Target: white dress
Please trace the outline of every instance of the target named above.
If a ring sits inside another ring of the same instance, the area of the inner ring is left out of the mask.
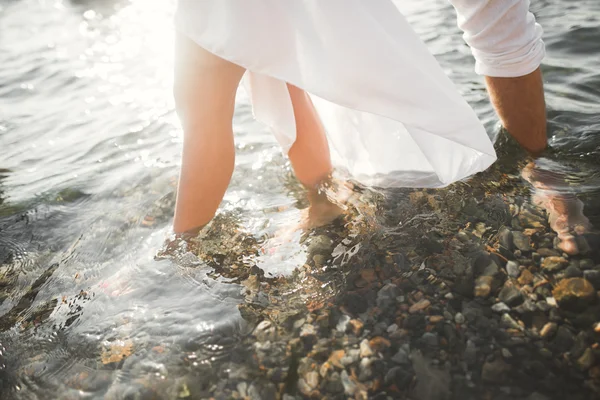
[[[442,187],[486,169],[497,159],[492,143],[474,112],[441,69],[434,58],[390,0],[180,0],[175,22],[178,30],[209,51],[247,69],[245,81],[249,90],[255,117],[271,127],[286,153],[295,141],[296,133],[292,107],[285,81],[302,88],[310,94],[327,131],[334,162],[340,168],[346,170],[357,180],[367,185],[413,187]]]

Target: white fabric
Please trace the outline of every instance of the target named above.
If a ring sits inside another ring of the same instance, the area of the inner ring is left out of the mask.
[[[248,70],[247,79],[255,116],[272,127],[284,150],[289,150],[296,137],[292,108],[285,81],[297,86],[310,93],[326,128],[336,165],[347,169],[354,178],[368,185],[416,187],[437,187],[444,186],[483,170],[492,164],[496,158],[492,144],[479,120],[400,13],[390,0],[179,0],[176,27],[203,48]]]
[[[475,69],[477,74],[495,77],[516,77],[526,75],[538,68],[545,55],[545,48],[542,38],[543,31],[541,26],[537,24],[534,16],[529,10],[530,0],[449,0],[456,10],[458,26],[464,32],[463,37],[466,43],[471,47],[472,53],[476,60]]]

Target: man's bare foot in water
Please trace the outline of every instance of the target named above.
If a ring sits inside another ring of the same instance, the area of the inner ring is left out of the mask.
[[[588,219],[583,213],[583,204],[574,193],[569,193],[567,183],[564,176],[560,173],[537,168],[532,161],[522,170],[522,176],[536,189],[532,199],[535,204],[545,209],[547,213],[550,226],[557,234],[560,241],[559,248],[569,255],[575,255],[587,250],[585,240],[582,235],[589,233],[592,227]]]

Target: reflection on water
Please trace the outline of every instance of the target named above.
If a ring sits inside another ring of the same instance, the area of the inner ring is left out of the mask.
[[[237,151],[236,170],[220,213],[201,239],[178,247],[169,256],[156,255],[164,246],[172,214],[181,136],[171,97],[172,31],[170,22],[175,1],[43,1],[0,1],[0,238],[0,397],[8,399],[153,398],[274,398],[276,394],[359,397],[368,390],[401,399],[410,392],[421,398],[442,398],[450,385],[453,398],[481,398],[494,395],[525,398],[538,389],[547,397],[586,394],[600,374],[584,356],[597,350],[592,324],[600,318],[594,307],[563,314],[545,308],[554,288],[565,275],[584,276],[597,286],[598,245],[590,235],[588,253],[567,258],[569,268],[548,274],[543,259],[561,256],[547,220],[549,215],[534,203],[536,191],[525,178],[528,162],[520,150],[500,135],[498,163],[484,174],[440,191],[355,189],[347,218],[325,228],[291,237],[290,243],[278,246],[269,238],[298,219],[306,200],[270,133],[253,121],[245,92],[239,92],[234,123]],[[591,225],[600,226],[599,126],[600,76],[595,64],[600,52],[599,7],[593,0],[574,3],[565,16],[562,1],[548,0],[533,5],[545,29],[548,56],[544,64],[552,151],[530,168],[530,175],[550,186],[551,194],[577,196]],[[442,0],[430,0],[416,4],[399,4],[493,135],[500,133],[482,83],[472,72],[472,60],[456,28],[451,7]],[[507,260],[520,267],[518,284],[528,301],[507,303],[512,312],[501,316],[492,309],[501,287],[512,280]],[[536,340],[547,323],[558,324],[554,341]],[[522,305],[537,304],[535,312]],[[422,381],[437,382],[424,388]]]

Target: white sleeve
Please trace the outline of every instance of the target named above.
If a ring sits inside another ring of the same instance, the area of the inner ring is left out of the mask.
[[[470,47],[476,61],[475,70],[477,74],[495,77],[516,77],[526,75],[538,68],[545,54],[545,48],[542,39],[543,28],[536,22],[535,17],[529,10],[530,0],[449,0],[456,10],[458,26],[464,33],[463,38]]]

